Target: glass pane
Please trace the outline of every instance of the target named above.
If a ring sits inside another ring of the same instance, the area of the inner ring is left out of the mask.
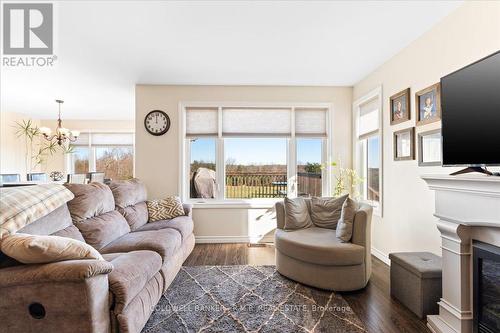
[[[72,157],[73,165],[73,173],[85,173],[85,174],[89,172],[89,149],[86,147],[81,147],[75,146],[73,149]]]
[[[379,177],[380,165],[380,141],[378,136],[367,138],[367,199],[374,201],[379,201],[380,187]]]
[[[133,178],[133,146],[124,146],[120,147],[95,147],[96,157],[96,172],[105,172],[105,177],[114,180],[120,180]]]
[[[322,171],[321,167],[322,159],[322,139],[297,139],[297,195],[302,197],[321,196],[322,194]]]
[[[226,198],[278,198],[285,197],[287,193],[287,168],[286,161],[287,139],[283,138],[229,138],[224,140],[225,154],[226,188],[225,187]]]
[[[188,139],[190,146],[190,198],[215,198],[216,194],[216,138],[197,138],[195,139]]]

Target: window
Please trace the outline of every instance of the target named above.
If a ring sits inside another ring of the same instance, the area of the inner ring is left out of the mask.
[[[381,89],[377,89],[366,96],[355,102],[353,106],[354,114],[354,120],[356,130],[354,134],[355,150],[355,159],[354,164],[357,172],[364,180],[360,186],[359,190],[360,198],[375,207],[375,213],[381,215],[382,191],[382,164],[381,123],[380,119],[381,111]]]
[[[225,197],[230,199],[233,198],[241,198],[245,199],[254,198],[278,198],[287,196],[287,139],[283,138],[229,138],[224,141],[225,155]]]
[[[322,190],[322,139],[299,138],[297,141],[297,195],[302,197],[321,196],[323,191]]]
[[[212,199],[217,197],[216,170],[216,139],[212,138],[191,138],[189,140],[190,160],[189,179],[190,198],[197,198]]]
[[[105,172],[105,178],[114,179],[128,179],[133,177],[134,159],[134,142],[133,133],[81,133],[76,142],[72,143],[73,152],[68,156],[68,173]]]
[[[275,199],[291,196],[327,195],[328,186],[324,185],[322,164],[327,161],[328,105],[299,107],[289,106],[231,106],[182,106],[184,135],[182,188],[183,196],[191,198],[224,200],[261,199]]]

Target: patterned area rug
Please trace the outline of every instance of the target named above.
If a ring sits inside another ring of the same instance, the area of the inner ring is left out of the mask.
[[[335,293],[311,288],[292,281],[277,273],[274,266],[197,266],[193,267],[183,267],[176,278],[160,300],[142,333],[177,332],[298,332],[365,332],[364,326],[342,297]]]

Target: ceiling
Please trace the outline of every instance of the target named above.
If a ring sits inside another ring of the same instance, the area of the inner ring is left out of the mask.
[[[63,118],[68,119],[134,119],[134,85],[138,83],[149,84],[263,85],[315,85],[352,86],[434,25],[462,3],[455,1],[290,1],[254,2],[230,1],[61,1],[54,4],[55,43],[54,54],[58,56],[53,67],[1,67],[1,110],[25,113],[41,119],[56,118],[56,98],[65,99]]]

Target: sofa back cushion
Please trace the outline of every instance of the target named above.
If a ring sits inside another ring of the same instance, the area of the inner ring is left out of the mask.
[[[125,218],[129,225],[131,230],[135,230],[142,226],[148,222],[148,212],[145,201],[147,200],[147,191],[145,185],[138,179],[132,179],[128,180],[124,180],[114,181],[109,184],[111,190],[115,201],[116,210],[118,210]]]
[[[88,184],[65,184],[66,187],[76,196],[68,202],[68,206],[73,222],[80,222],[86,219],[97,216],[104,213],[109,212],[115,209],[115,204],[112,192],[111,191],[108,186],[102,183],[92,183]]]
[[[122,236],[130,231],[130,227],[122,215],[115,210],[115,204],[112,192],[107,185],[100,183],[93,183],[89,184],[66,184],[67,187],[76,197],[67,203],[73,222],[82,234],[85,242],[91,245],[98,250],[105,246],[114,240]]]

